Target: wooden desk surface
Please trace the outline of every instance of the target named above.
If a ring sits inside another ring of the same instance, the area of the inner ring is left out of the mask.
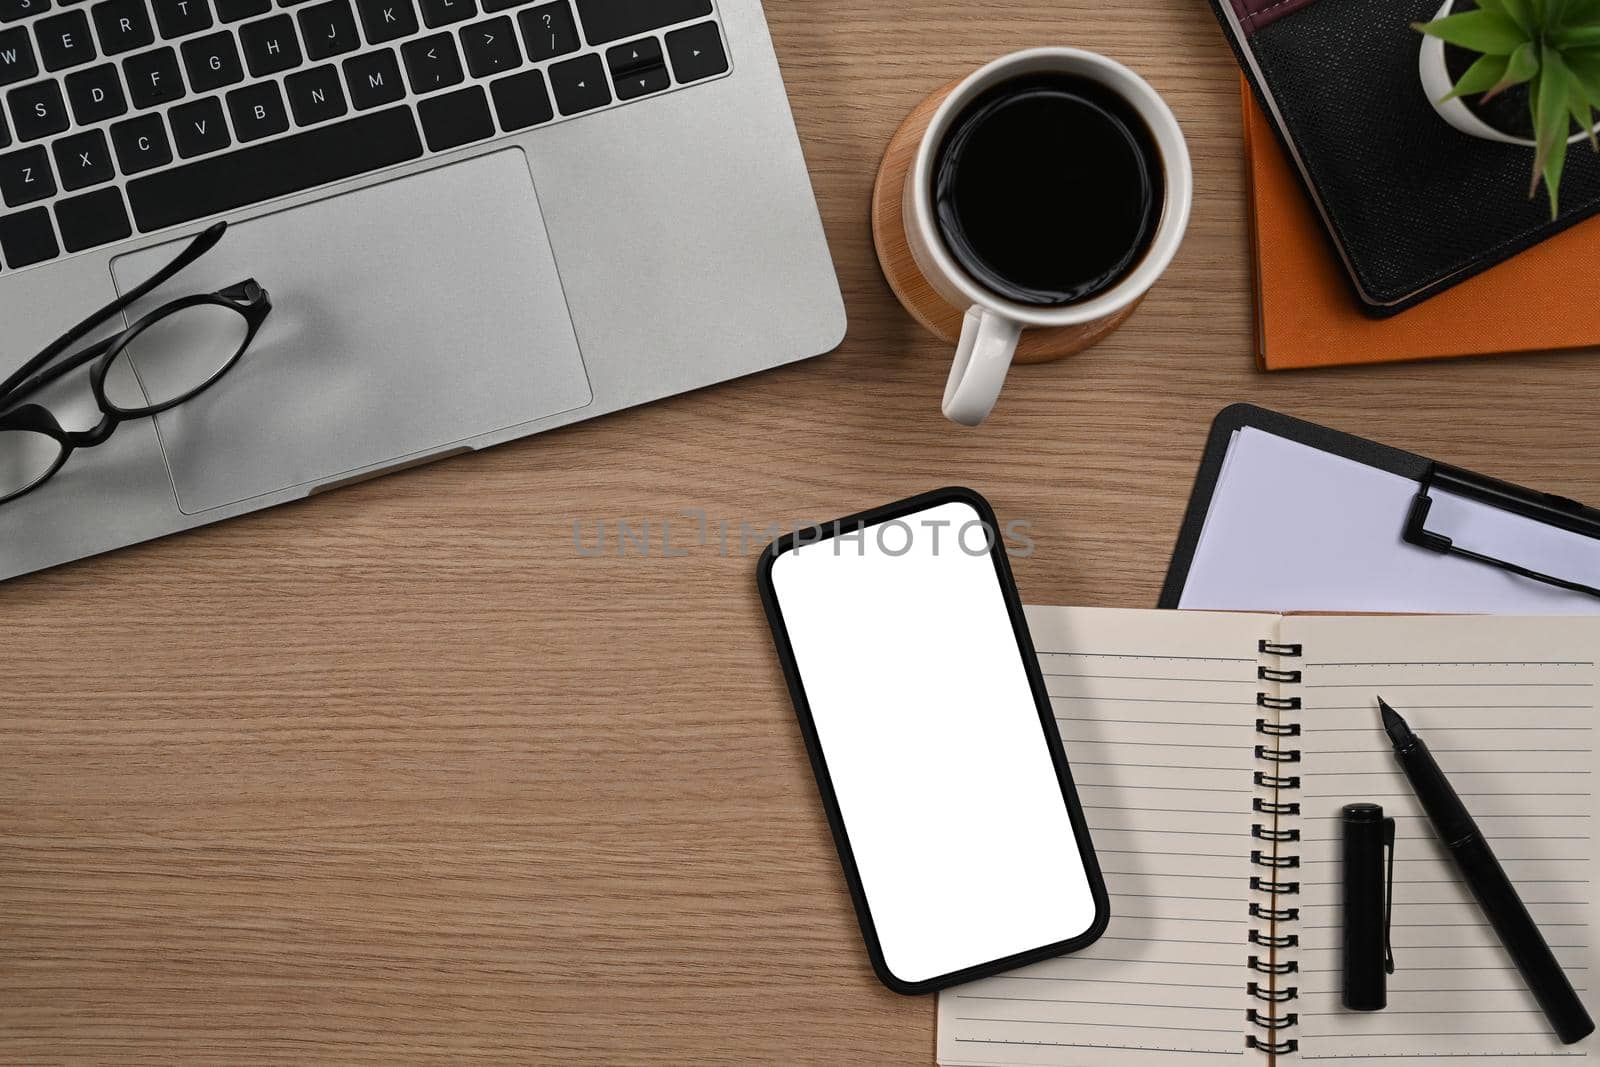
[[[0,589],[0,1063],[169,1063],[932,1064],[934,1002],[891,996],[871,978],[755,594],[751,556],[738,555],[738,524],[825,518],[948,482],[980,487],[1004,516],[1031,519],[1039,551],[1015,567],[1030,602],[1153,605],[1209,419],[1226,403],[1247,399],[1581,498],[1600,499],[1599,362],[1580,354],[1268,377],[1252,370],[1236,68],[1206,6],[1193,0],[1021,0],[988,6],[950,0],[767,0],[852,320],[844,348],[817,361],[20,581]],[[947,425],[937,410],[949,353],[910,326],[880,279],[867,233],[869,187],[886,138],[921,95],[997,54],[1041,42],[1078,44],[1130,62],[1164,93],[1187,130],[1198,171],[1195,221],[1174,269],[1116,338],[1071,361],[1017,371],[994,418],[977,433]],[[684,557],[584,557],[573,540],[619,520],[671,522]],[[730,552],[693,544],[692,508],[732,527]]]

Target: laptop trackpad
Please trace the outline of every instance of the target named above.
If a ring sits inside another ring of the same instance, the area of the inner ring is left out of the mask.
[[[176,296],[210,291],[253,276],[271,293],[273,312],[242,362],[210,391],[156,419],[181,510],[192,513],[295,487],[315,485],[442,452],[471,438],[587,406],[592,395],[525,158],[518,148],[232,225],[219,245],[131,312],[129,320]],[[170,260],[187,239],[117,258],[110,267],[119,291],[127,291]]]

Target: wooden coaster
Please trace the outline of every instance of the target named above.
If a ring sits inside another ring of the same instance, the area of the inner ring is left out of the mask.
[[[903,226],[902,205],[907,174],[913,166],[919,145],[935,111],[959,82],[953,82],[924,99],[905,120],[890,141],[875,182],[872,207],[872,231],[880,265],[888,283],[906,310],[928,331],[954,345],[959,339],[965,312],[949,305],[924,278],[911,254]],[[1042,363],[1084,351],[1119,327],[1138,305],[1139,301],[1104,319],[1078,326],[1024,330],[1015,358],[1017,363]]]

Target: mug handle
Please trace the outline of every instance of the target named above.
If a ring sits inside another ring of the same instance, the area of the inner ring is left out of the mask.
[[[988,416],[997,400],[1015,353],[1023,326],[1019,323],[980,306],[974,306],[966,313],[961,335],[942,404],[943,414],[952,421],[965,426],[977,426]]]

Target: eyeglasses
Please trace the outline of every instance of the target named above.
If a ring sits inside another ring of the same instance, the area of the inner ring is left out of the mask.
[[[270,295],[251,278],[213,293],[185,296],[154,310],[123,331],[67,356],[63,353],[198,259],[221,240],[227,225],[220,222],[195,238],[175,259],[149,279],[91,315],[0,382],[0,506],[38,489],[60,470],[75,450],[103,445],[123,422],[157,415],[204,393],[236,365],[271,311]],[[82,431],[65,431],[48,408],[22,402],[47,385],[88,362],[90,385],[102,416],[96,427]]]

